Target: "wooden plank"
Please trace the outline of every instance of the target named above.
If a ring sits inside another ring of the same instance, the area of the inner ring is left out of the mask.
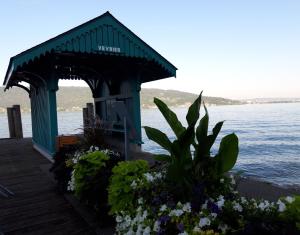
[[[93,234],[87,224],[78,216],[70,205],[66,201],[63,196],[56,193],[54,183],[41,168],[47,170],[49,162],[32,149],[32,144],[30,139],[9,139],[5,141],[0,141],[0,149],[4,149],[0,153],[0,183],[15,193],[14,197],[6,198],[0,198],[0,221],[1,231],[5,234],[77,234],[79,230],[81,234]]]

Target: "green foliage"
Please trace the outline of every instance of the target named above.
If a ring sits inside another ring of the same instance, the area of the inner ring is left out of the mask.
[[[74,176],[75,178],[75,195],[81,198],[81,197],[84,193],[85,192],[90,190],[91,185],[92,185],[90,181],[94,178],[101,169],[101,168],[106,166],[106,161],[110,159],[109,158],[106,154],[100,151],[96,151],[83,155],[75,166],[74,170],[75,170]]]
[[[281,218],[285,221],[289,222],[294,223],[299,231],[300,231],[300,195],[296,196],[294,196],[294,201],[290,203],[286,203],[286,210],[281,214]],[[282,201],[284,201],[287,199],[283,198]]]
[[[143,174],[149,171],[149,166],[147,161],[141,160],[136,160],[138,161],[119,162],[119,164],[112,169],[113,174],[111,180],[108,190],[108,201],[111,208],[111,214],[115,213],[119,211],[133,211],[136,209],[133,204],[135,191],[131,185],[133,181],[139,180],[143,178]]]
[[[154,102],[157,106],[161,112],[172,129],[177,137],[181,136],[180,135],[185,129],[179,121],[176,114],[171,110],[168,107],[164,102],[157,98],[154,98]]]
[[[221,142],[220,145],[219,151],[215,158],[218,164],[218,170],[220,173],[224,173],[232,169],[236,162],[238,153],[238,139],[236,135],[235,134],[231,134],[224,137]]]
[[[214,158],[210,156],[211,149],[222,127],[223,122],[217,123],[213,129],[212,134],[208,134],[209,116],[206,108],[204,105],[205,114],[201,119],[197,127],[196,125],[200,116],[200,109],[202,97],[202,92],[189,108],[186,117],[188,126],[184,127],[178,119],[175,113],[169,109],[165,103],[157,98],[153,100],[177,137],[173,142],[169,140],[166,134],[154,128],[148,127],[144,127],[147,135],[149,139],[156,142],[163,148],[169,152],[169,155],[157,155],[155,160],[168,162],[167,175],[167,179],[182,188],[182,193],[188,197],[191,192],[191,185],[195,180],[202,182],[206,180],[212,182],[219,179],[225,173],[232,169],[236,162],[238,154],[238,137],[233,133],[224,137],[221,141],[218,153]],[[194,148],[194,153],[190,150]]]

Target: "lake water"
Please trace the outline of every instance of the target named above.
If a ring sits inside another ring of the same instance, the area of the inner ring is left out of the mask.
[[[242,170],[244,175],[250,176],[281,185],[290,186],[300,186],[300,103],[292,103],[290,104],[265,104],[245,105],[223,106],[216,106],[208,107],[211,127],[218,121],[225,120],[223,128],[213,149],[215,153],[221,137],[234,131],[239,136],[240,150],[238,161],[234,170]],[[58,112],[59,134],[66,134],[79,132],[82,125],[82,112]],[[142,124],[160,129],[173,139],[174,137],[173,131],[167,125],[162,115],[155,109],[142,110]],[[154,143],[148,140],[143,131],[144,150],[155,153],[162,152],[162,149]],[[30,114],[22,114],[22,119],[24,132],[24,136],[31,137],[31,123]],[[6,115],[0,114],[0,138],[8,138],[8,127]],[[186,108],[173,108],[176,113],[181,121],[185,122]],[[203,109],[201,114],[203,116]]]

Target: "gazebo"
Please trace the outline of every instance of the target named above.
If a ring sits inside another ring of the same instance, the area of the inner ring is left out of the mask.
[[[84,80],[90,88],[95,102],[95,112],[101,120],[112,121],[119,118],[113,113],[117,106],[123,108],[130,123],[129,127],[137,133],[131,141],[139,145],[141,140],[140,93],[142,83],[176,76],[176,67],[168,61],[131,31],[108,12],[25,51],[11,58],[4,81],[5,90],[14,86],[22,88],[29,93],[31,105],[33,147],[45,155],[51,156],[55,155],[55,142],[58,134],[56,92],[59,88],[58,83],[59,79]],[[21,82],[26,82],[30,86],[23,86]]]

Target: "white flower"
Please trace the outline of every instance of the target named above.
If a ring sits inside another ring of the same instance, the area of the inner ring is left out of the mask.
[[[118,215],[117,217],[116,215],[116,222],[119,223],[123,221],[123,218],[122,217]]]
[[[243,210],[242,206],[240,204],[236,202],[234,202],[233,205],[233,209],[239,212],[242,212]]]
[[[92,146],[90,146],[89,150],[86,152],[92,152],[94,148],[93,144]]]
[[[241,203],[243,204],[247,203],[247,201],[245,197],[241,197]]]
[[[220,183],[224,183],[224,178],[221,178],[220,181]]]
[[[71,173],[71,178],[69,182],[68,181],[67,190],[70,191],[74,191],[76,186],[75,183],[75,168]]]
[[[218,198],[218,201],[216,203],[219,209],[221,209],[224,205],[225,201],[224,196],[220,195]]]
[[[188,235],[188,233],[184,231],[184,232],[177,234],[180,235]]]
[[[162,177],[162,176],[161,172],[157,172],[157,174],[156,172],[154,176],[155,178],[156,179],[161,179]]]
[[[155,221],[153,228],[154,233],[155,232],[159,232],[160,228],[160,221]]]
[[[191,204],[188,202],[184,204],[182,208],[183,211],[187,212],[191,212]]]
[[[134,189],[136,189],[137,185],[136,181],[134,179],[130,186]]]
[[[226,233],[228,229],[229,228],[227,224],[221,224],[218,226],[218,230],[219,229],[223,232],[221,233]]]
[[[142,218],[145,219],[147,218],[148,214],[147,210],[146,209],[143,213]]]
[[[151,183],[152,182],[154,181],[154,177],[149,173],[145,173],[144,176],[145,176],[147,181]]]
[[[94,151],[99,151],[99,147],[96,146],[94,149],[96,150]]]
[[[290,196],[288,196],[284,199],[289,203],[293,203],[291,202],[295,201],[295,198]]]
[[[278,207],[278,211],[281,212],[285,211],[286,209],[286,205],[279,199],[277,203]]]
[[[211,213],[211,216],[214,220],[217,216],[217,213]]]
[[[167,206],[165,204],[161,206],[160,209],[161,212],[165,211],[167,208]]]
[[[179,217],[185,212],[183,210],[179,209],[176,209],[172,210],[169,214],[169,216],[174,216]]]
[[[183,206],[181,202],[180,201],[177,203],[177,207],[181,208]]]
[[[143,225],[141,224],[139,224],[136,232],[136,235],[141,235],[143,230]]]
[[[144,235],[150,235],[151,229],[149,226],[147,226],[144,231],[143,234]]]
[[[126,215],[124,219],[126,223],[129,223],[130,225],[131,219],[129,215]]]
[[[262,202],[260,202],[258,206],[258,208],[262,210],[263,211],[266,207],[266,205]]]
[[[140,205],[143,204],[143,198],[139,198],[138,201],[139,206]]]
[[[208,201],[206,200],[204,204],[202,204],[201,208],[202,210],[207,209],[207,205]]]
[[[129,231],[124,234],[126,235],[134,235],[135,234],[133,230],[130,229]]]
[[[204,218],[200,218],[199,225],[200,228],[202,228],[202,227],[210,225],[211,222],[209,218],[205,217]]]

